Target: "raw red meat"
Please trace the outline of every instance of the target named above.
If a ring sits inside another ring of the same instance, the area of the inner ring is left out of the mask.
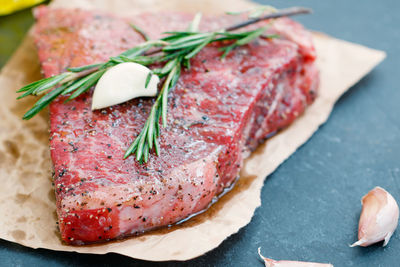
[[[269,31],[279,33],[281,38],[271,40],[259,39],[230,53],[224,61],[220,60],[219,44],[210,45],[191,61],[191,71],[184,71],[169,100],[168,127],[161,130],[160,147],[160,156],[151,155],[149,162],[140,166],[133,157],[123,160],[124,152],[142,128],[153,99],[138,99],[99,111],[91,111],[91,91],[64,105],[63,99],[56,100],[50,107],[51,138],[50,147],[55,172],[54,176],[60,232],[64,241],[71,244],[82,244],[107,240],[140,233],[158,227],[172,224],[207,208],[214,198],[233,182],[238,175],[244,158],[270,135],[290,124],[315,98],[319,79],[315,63],[315,53],[310,34],[298,24],[286,18],[276,20]],[[77,10],[49,9],[41,6],[35,12],[37,23],[35,29],[35,40],[44,75],[49,76],[65,71],[67,67],[76,66],[103,61],[143,41],[127,22],[132,21],[143,29],[153,38],[159,38],[165,30],[185,30],[193,15],[171,13],[139,15],[129,20],[116,18],[102,13]],[[225,16],[203,18],[200,30],[212,30],[228,26],[244,18]]]

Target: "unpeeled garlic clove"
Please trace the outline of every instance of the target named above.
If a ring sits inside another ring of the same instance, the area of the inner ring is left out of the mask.
[[[365,247],[380,241],[384,240],[383,246],[386,246],[390,239],[398,224],[399,212],[399,208],[395,200],[390,193],[380,187],[376,187],[363,197],[361,201],[362,205],[362,209],[359,222],[358,233],[358,241],[351,245],[351,247],[357,246],[361,246]]]
[[[146,89],[146,81],[150,71],[150,69],[140,64],[131,62],[124,62],[112,67],[105,72],[99,80],[94,91],[92,101],[92,110],[104,108],[125,102],[134,98],[146,96],[157,96],[157,85],[159,81],[159,77],[156,75],[152,75]]]
[[[333,265],[329,264],[317,263],[309,262],[289,261],[277,261],[267,258],[261,255],[260,248],[258,248],[258,253],[260,257],[264,260],[265,264],[266,267],[333,267]]]

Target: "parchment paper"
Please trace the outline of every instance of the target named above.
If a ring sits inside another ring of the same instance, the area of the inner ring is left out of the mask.
[[[319,96],[303,115],[288,128],[269,140],[255,152],[246,162],[239,181],[232,192],[225,196],[207,212],[179,226],[153,232],[134,238],[92,246],[77,247],[64,245],[60,240],[56,227],[55,201],[51,180],[51,164],[48,146],[48,119],[45,111],[30,121],[21,121],[23,114],[33,102],[34,98],[16,101],[15,90],[28,83],[40,78],[40,69],[31,37],[27,36],[17,51],[0,73],[0,234],[0,238],[21,244],[27,247],[100,254],[114,252],[135,258],[155,261],[176,260],[187,260],[201,255],[215,248],[225,239],[249,223],[255,210],[260,204],[260,191],[266,176],[272,172],[316,131],[320,125],[326,121],[336,100],[350,87],[356,83],[385,57],[385,53],[316,33],[314,37],[319,57],[318,62],[321,72],[321,83]],[[130,13],[156,9],[211,12],[216,13],[225,11],[228,6],[230,10],[241,10],[253,4],[240,0],[167,1],[159,0],[141,0],[123,1],[101,0],[58,0],[53,6],[95,8],[126,15]]]

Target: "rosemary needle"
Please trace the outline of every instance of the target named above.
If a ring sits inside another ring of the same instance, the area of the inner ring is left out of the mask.
[[[150,154],[153,149],[158,156],[159,150],[158,138],[160,134],[160,118],[163,128],[167,126],[168,95],[179,79],[182,68],[190,69],[190,60],[210,43],[222,41],[230,41],[229,44],[220,48],[223,52],[221,58],[223,58],[236,47],[247,44],[261,36],[265,38],[275,38],[277,35],[265,35],[266,26],[261,27],[254,30],[237,33],[230,32],[267,19],[300,14],[311,13],[310,9],[294,7],[281,10],[262,16],[263,9],[252,11],[250,19],[222,30],[209,32],[199,32],[198,28],[201,18],[200,14],[196,15],[186,31],[165,32],[167,36],[158,40],[149,40],[148,35],[138,27],[131,24],[132,28],[144,38],[145,42],[126,51],[115,57],[111,57],[107,62],[78,67],[70,68],[66,72],[28,84],[17,91],[22,94],[17,99],[32,95],[44,94],[23,117],[23,119],[30,119],[48,105],[60,95],[69,95],[66,101],[74,99],[91,88],[109,68],[124,62],[133,62],[144,65],[151,65],[157,63],[164,63],[163,68],[153,69],[146,81],[146,88],[152,74],[157,75],[161,78],[165,78],[160,91],[152,107],[149,115],[141,131],[127,150],[124,156],[126,158],[134,153],[138,162],[147,162]]]

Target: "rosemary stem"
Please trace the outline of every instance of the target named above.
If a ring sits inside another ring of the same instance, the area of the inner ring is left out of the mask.
[[[167,104],[168,94],[170,90],[170,86],[172,79],[176,73],[178,68],[178,64],[180,64],[182,63],[178,60],[177,59],[175,65],[167,77],[166,81],[163,84],[163,85],[162,89],[160,93],[161,97],[162,112],[161,114],[162,120],[162,124],[164,128],[167,126]]]
[[[312,13],[312,9],[301,7],[289,7],[291,8],[282,9],[276,12],[268,14],[264,16],[256,18],[250,19],[248,20],[235,25],[233,25],[225,29],[225,31],[233,31],[250,25],[264,20],[282,17],[287,16],[291,16],[301,14],[305,14]]]
[[[95,72],[99,70],[100,67],[93,67],[93,68],[76,73],[72,73],[60,82],[60,84],[64,84],[71,81],[78,79],[82,77],[84,77]]]

